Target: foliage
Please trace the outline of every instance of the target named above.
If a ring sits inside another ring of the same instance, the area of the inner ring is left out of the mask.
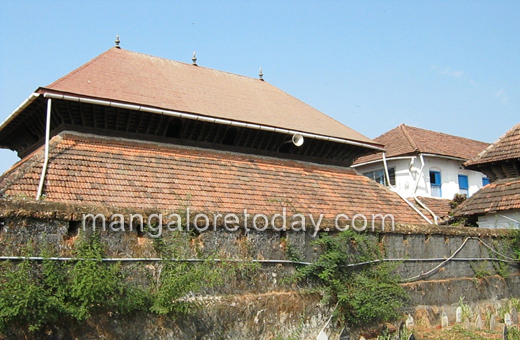
[[[37,331],[47,324],[67,321],[79,321],[87,319],[93,315],[105,312],[125,314],[140,311],[150,312],[162,315],[167,314],[176,315],[190,313],[197,305],[194,295],[202,290],[224,282],[229,275],[221,265],[217,265],[209,259],[196,263],[170,261],[166,259],[181,258],[181,254],[189,250],[189,239],[178,234],[169,244],[162,239],[154,239],[156,249],[163,257],[164,261],[157,265],[159,275],[148,285],[133,280],[129,275],[129,266],[124,267],[119,263],[110,263],[102,261],[103,251],[99,235],[82,236],[74,254],[76,260],[66,262],[50,260],[48,253],[42,262],[31,261],[27,259],[17,263],[5,262],[0,265],[0,331],[4,332],[11,328],[27,328],[31,331]]]
[[[190,314],[198,304],[197,299],[193,297],[193,294],[216,284],[222,275],[221,267],[216,265],[209,259],[199,263],[193,263],[173,261],[167,261],[170,259],[182,259],[182,254],[189,249],[188,245],[182,233],[176,232],[169,245],[161,238],[154,239],[154,247],[165,261],[160,265],[159,278],[155,283],[153,290],[154,299],[150,310],[155,313],[160,314],[167,314],[171,313],[184,314]]]
[[[382,258],[382,252],[376,242],[369,239],[368,235],[347,230],[335,235],[323,235],[314,243],[322,248],[322,252],[318,260],[311,265],[299,267],[296,276],[297,281],[305,279],[316,281],[323,292],[325,300],[334,303],[339,303],[335,313],[341,321],[353,325],[389,320],[397,317],[406,297],[404,289],[398,285],[398,277],[392,273],[396,266],[385,263],[370,263],[360,266],[347,266],[351,264],[374,261]]]
[[[508,327],[508,335],[509,335],[508,339],[511,340],[520,340],[520,329],[513,327]]]
[[[468,320],[472,317],[473,313],[470,306],[464,302],[465,298],[466,297],[463,296],[459,297],[459,306],[461,309],[461,321]]]
[[[465,194],[460,194],[456,193],[453,198],[450,204],[451,209],[455,209],[457,207],[468,198],[467,197]]]
[[[32,272],[30,262],[27,259],[16,266],[8,262],[2,264],[0,280],[0,329],[4,330],[10,325],[18,326],[24,323],[28,324],[30,330],[36,330],[45,323],[55,321],[59,312],[63,310],[62,305],[52,297],[46,289],[46,282]]]
[[[520,260],[520,229],[515,229],[511,231],[511,235],[512,239],[511,244],[513,250],[516,257],[516,258]]]
[[[476,278],[481,278],[492,275],[492,273],[489,269],[489,265],[488,261],[480,261],[475,264],[474,261],[473,262],[469,262],[471,267],[473,270],[475,274]]]

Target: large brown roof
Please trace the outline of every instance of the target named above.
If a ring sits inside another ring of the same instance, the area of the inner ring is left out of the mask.
[[[309,133],[366,143],[379,147],[377,143],[297,99],[265,81],[238,75],[125,50],[114,47],[53,83],[39,90],[39,92],[55,92],[112,101],[135,104],[143,106],[197,114],[217,118]]]
[[[478,214],[494,213],[501,211],[515,209],[520,209],[520,177],[498,180],[485,186],[461,204],[454,214],[457,216],[464,216]]]
[[[395,128],[374,139],[377,142],[385,146],[387,158],[414,154],[417,153],[425,153],[459,158],[466,160],[471,158],[488,146],[490,144],[466,138],[460,137],[401,124]],[[375,154],[361,157],[356,160],[354,164],[359,164],[371,161],[382,159],[382,153]]]
[[[499,161],[507,160],[520,159],[520,124],[517,124],[496,141],[472,159],[466,162],[464,165],[470,167],[479,164],[491,163]]]
[[[246,207],[250,213],[280,214],[283,206],[287,207],[288,213],[325,214],[325,218],[332,218],[339,213],[346,213],[351,217],[356,213],[368,215],[381,213],[393,214],[397,223],[424,224],[424,220],[395,193],[348,168],[210,150],[63,132],[51,139],[50,158],[43,192],[47,201],[97,204],[133,208],[150,208],[173,211],[188,206],[194,211],[202,211],[228,213],[241,213]],[[43,146],[0,177],[0,193],[10,196],[36,196],[43,160]]]

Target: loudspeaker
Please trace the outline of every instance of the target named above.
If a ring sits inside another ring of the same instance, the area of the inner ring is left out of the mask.
[[[302,145],[304,142],[304,138],[300,133],[299,135],[298,133],[293,135],[292,140],[293,144],[298,147]]]

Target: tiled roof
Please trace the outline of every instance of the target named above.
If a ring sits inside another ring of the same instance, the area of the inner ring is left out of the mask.
[[[472,159],[466,162],[464,165],[470,167],[474,165],[481,164],[490,163],[505,160],[520,159],[520,124],[517,124],[495,142],[489,146],[484,150]]]
[[[425,205],[438,217],[442,219],[448,216],[451,209],[450,202],[453,200],[447,199],[428,197],[416,197]],[[409,200],[413,202],[413,199],[409,199]]]
[[[252,213],[272,214],[281,212],[284,205],[289,213],[325,214],[325,218],[332,218],[338,213],[371,215],[381,213],[393,214],[397,223],[424,224],[424,220],[395,193],[348,168],[323,165],[258,156],[145,142],[63,132],[51,140],[50,159],[44,187],[45,200],[57,202],[100,204],[119,207],[173,210],[188,206],[194,211],[241,213],[245,207]],[[35,197],[42,167],[43,147],[17,164],[0,178],[0,193],[11,196],[25,195]]]
[[[489,145],[488,143],[428,130],[402,124],[395,128],[374,139],[377,142],[385,146],[387,158],[413,154],[416,153],[426,153],[459,158],[464,159],[470,159]],[[356,160],[354,164],[359,164],[371,161],[382,159],[382,153],[379,153],[361,157]]]
[[[189,113],[193,113],[211,117],[261,125],[345,139],[380,146],[370,139],[286,93],[265,81],[193,65],[155,57],[114,47],[46,87],[38,89],[40,93],[49,92],[79,96]]]
[[[515,178],[510,178],[499,180],[485,186],[461,204],[455,212],[455,216],[472,215],[477,214],[494,213],[500,211],[515,209],[520,209],[520,177]]]

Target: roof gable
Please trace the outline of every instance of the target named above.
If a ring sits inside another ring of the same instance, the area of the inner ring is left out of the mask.
[[[129,103],[182,112],[194,113],[211,117],[280,128],[339,138],[377,145],[370,139],[264,81],[221,71],[160,58],[116,48],[112,48],[70,73],[40,90],[70,94],[112,101]]]
[[[490,145],[475,157],[464,164],[466,166],[470,167],[476,165],[496,162],[499,161],[520,159],[520,122],[508,131],[495,142]]]
[[[459,158],[464,160],[468,160],[490,144],[466,138],[405,125],[406,124],[402,124],[395,128],[374,139],[375,141],[384,145],[386,150],[386,158],[422,153]],[[361,157],[356,160],[355,164],[359,164],[371,161],[382,159],[382,152],[376,154]]]

